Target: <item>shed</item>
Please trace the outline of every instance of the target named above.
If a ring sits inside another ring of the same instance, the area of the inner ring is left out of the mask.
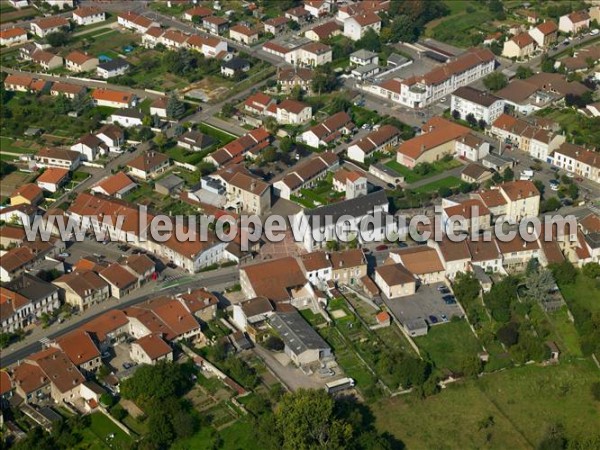
[[[162,179],[155,182],[154,190],[159,193],[163,195],[170,195],[177,190],[182,188],[186,182],[183,179],[175,175],[171,174]]]

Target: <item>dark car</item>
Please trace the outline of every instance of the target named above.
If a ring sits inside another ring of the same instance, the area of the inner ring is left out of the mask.
[[[177,265],[172,262],[168,262],[170,263],[167,263],[167,267],[174,269],[177,268]]]
[[[438,319],[437,317],[433,315],[429,315],[429,319],[430,323],[434,324],[438,323]]]
[[[456,303],[456,300],[454,296],[452,295],[444,295],[442,298],[446,304],[452,304]]]
[[[383,251],[388,249],[388,246],[384,244],[377,246],[375,250],[378,251]]]
[[[442,294],[450,294],[450,290],[446,287],[442,287],[444,288],[438,289],[438,291]]]

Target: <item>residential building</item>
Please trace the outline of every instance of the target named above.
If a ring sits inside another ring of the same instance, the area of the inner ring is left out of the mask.
[[[55,148],[43,148],[34,156],[38,167],[55,167],[66,168],[72,171],[81,165],[82,159],[82,155],[79,153],[74,151]]]
[[[536,48],[536,41],[526,31],[513,37],[505,42],[503,47],[502,56],[515,59],[522,60],[530,58],[533,55]]]
[[[150,27],[160,27],[159,23],[151,20],[143,16],[130,11],[129,11],[118,14],[117,23],[125,28],[130,29],[139,33],[143,33],[147,31]]]
[[[482,159],[489,154],[490,148],[490,144],[486,141],[472,133],[470,133],[458,138],[455,142],[455,153],[458,158],[476,162]]]
[[[20,75],[8,74],[3,82],[4,87],[7,91],[24,92],[29,92],[31,84],[34,82],[34,78],[26,75]]]
[[[50,16],[52,17],[43,18],[33,22],[32,21],[30,25],[32,33],[41,38],[43,38],[52,33],[61,31],[66,28],[69,29],[69,21],[63,17],[57,16]]]
[[[117,263],[113,263],[97,274],[109,284],[111,296],[120,299],[139,287],[138,278],[123,266]]]
[[[94,7],[79,7],[73,12],[72,19],[77,25],[84,26],[102,22],[106,20],[106,16],[105,12],[98,8]]]
[[[27,42],[28,39],[27,32],[25,29],[18,27],[8,28],[0,31],[0,46],[10,46]]]
[[[5,207],[0,210],[0,220],[9,223],[16,223],[21,224],[25,226],[30,226],[35,218],[39,211],[37,206],[24,204],[22,204],[15,206],[9,206]],[[5,236],[0,235],[0,239]]]
[[[529,242],[525,240],[517,233],[512,240],[507,241],[503,240],[495,240],[502,257],[502,264],[504,269],[508,272],[519,272],[524,270],[527,266],[530,260],[535,259],[540,259],[541,250],[537,241],[533,241]]]
[[[240,58],[235,57],[227,61],[223,61],[221,64],[221,74],[227,77],[233,77],[242,73],[247,72],[250,68],[250,64],[247,60]]]
[[[415,167],[418,163],[425,162],[432,163],[441,159],[444,155],[453,154],[456,150],[456,141],[470,133],[470,129],[440,117],[432,117],[422,128],[424,133],[402,143],[397,150],[397,162],[402,165],[411,168]]]
[[[266,297],[256,297],[233,305],[233,321],[237,328],[248,333],[251,338],[256,341],[259,333],[266,329],[267,321],[275,311],[272,304]]]
[[[96,136],[92,134],[86,134],[80,138],[77,142],[70,147],[71,151],[76,151],[82,154],[84,161],[94,161],[99,156],[108,154],[108,149],[102,140]]]
[[[558,27],[559,31],[564,33],[577,34],[583,30],[589,28],[590,22],[590,17],[587,11],[583,10],[581,11],[577,11],[560,17]]]
[[[310,13],[312,17],[318,18],[326,16],[332,12],[332,7],[335,2],[328,0],[305,0],[303,3],[304,9]]]
[[[322,146],[326,146],[340,138],[341,136],[349,134],[356,128],[350,116],[346,113],[342,111],[331,116],[321,123],[313,127],[301,134],[298,138],[298,140],[314,148],[319,148]]]
[[[211,137],[201,132],[194,130],[190,130],[181,135],[177,139],[177,145],[192,151],[201,151],[206,149],[210,147],[215,144],[215,140]]]
[[[46,70],[51,70],[56,69],[63,66],[63,58],[53,53],[42,50],[36,50],[31,56],[31,60]]]
[[[258,92],[248,97],[244,103],[244,110],[257,115],[265,115],[269,106],[275,103],[274,99],[268,95],[261,92]]]
[[[337,285],[349,285],[354,286],[359,283],[360,279],[367,275],[367,264],[364,253],[361,249],[353,249],[341,251],[333,252],[329,254],[332,270],[332,281]]]
[[[362,1],[340,6],[338,7],[336,19],[341,22],[345,21],[349,17],[367,13],[368,12],[372,12],[376,13],[381,12],[388,12],[391,1],[387,0],[365,0]]]
[[[327,284],[332,278],[332,269],[330,255],[323,251],[315,251],[310,253],[306,253],[299,256],[303,272],[310,283],[320,289],[326,288]]]
[[[360,49],[350,54],[350,63],[358,66],[377,65],[379,64],[379,58],[378,54],[364,49]]]
[[[109,61],[103,62],[97,65],[96,70],[97,75],[103,79],[107,79],[122,75],[124,75],[128,70],[130,66],[128,62],[123,59],[119,58],[114,58]]]
[[[188,39],[187,44],[190,49],[197,51],[201,53],[207,58],[213,58],[222,55],[226,54],[228,49],[227,42],[214,37],[205,37],[197,35],[193,35]]]
[[[154,191],[165,196],[169,195],[173,195],[180,191],[185,185],[185,180],[173,174],[170,174],[159,180],[155,181],[154,186]]]
[[[28,247],[17,247],[9,250],[0,256],[0,282],[10,282],[22,274],[28,269],[32,268],[38,256]]]
[[[481,200],[490,211],[493,218],[504,217],[517,223],[522,219],[528,217],[535,217],[539,214],[540,194],[532,181],[519,180],[518,181],[506,182],[496,187],[486,190],[478,192],[475,197]]]
[[[369,173],[382,180],[387,183],[394,185],[398,185],[404,182],[404,177],[394,170],[393,170],[382,163],[376,163],[369,166]]]
[[[451,111],[458,111],[463,121],[467,116],[472,115],[478,122],[482,120],[487,124],[491,124],[495,120],[504,112],[505,105],[504,100],[488,92],[478,90],[469,86],[463,86],[454,91],[451,96]]]
[[[348,158],[359,162],[364,163],[366,158],[376,152],[386,152],[397,146],[400,140],[400,132],[396,127],[389,125],[383,125],[378,130],[374,131],[365,137],[350,144],[347,151]]]
[[[376,267],[375,272],[374,280],[381,293],[388,299],[393,299],[410,295],[413,295],[416,291],[416,279],[401,263],[392,264],[394,263]]]
[[[121,109],[114,112],[107,118],[107,122],[120,125],[125,128],[128,128],[138,126],[142,126],[145,115],[139,109],[131,108]]]
[[[127,164],[127,166],[132,176],[144,180],[154,178],[163,173],[170,167],[170,160],[167,155],[154,151],[148,151],[134,159]]]
[[[243,43],[247,45],[251,45],[259,40],[259,35],[258,31],[247,26],[238,24],[239,25],[235,25],[229,29],[229,36],[232,40]]]
[[[192,315],[193,314],[196,318],[205,323],[215,318],[217,313],[218,297],[204,288],[192,290],[190,288],[186,293],[180,294],[176,297]]]
[[[169,362],[173,361],[173,349],[157,334],[149,334],[149,335],[139,338],[131,344],[130,355],[133,361],[138,364],[145,364],[154,365],[160,362]]]
[[[400,263],[411,273],[416,276],[420,284],[430,284],[443,281],[445,277],[445,269],[436,249],[424,245],[413,247],[408,247],[396,250],[396,248],[390,252],[389,257],[396,263]]]
[[[167,97],[160,97],[153,101],[150,106],[150,116],[157,116],[160,118],[167,118],[167,106],[169,101]]]
[[[335,172],[333,179],[333,188],[338,192],[345,192],[345,199],[352,199],[361,196],[366,195],[368,191],[367,177],[356,171],[351,171],[343,168]]]
[[[35,181],[38,186],[43,190],[54,193],[58,191],[67,181],[69,177],[69,170],[64,168],[60,168],[50,167],[45,170]]]
[[[304,235],[303,246],[309,252],[321,247],[326,247],[328,241],[335,239],[346,239],[350,241],[358,236],[355,230],[362,229],[362,233],[358,234],[359,242],[366,241],[370,242],[382,241],[390,230],[386,228],[384,217],[389,212],[389,203],[384,190],[378,190],[365,195],[352,199],[341,201],[301,212],[295,219],[301,225],[303,220],[308,222],[307,229]],[[382,219],[381,227],[365,228],[364,223],[360,229],[363,219],[368,216],[370,220],[376,216]],[[351,216],[353,220],[337,222],[340,217],[345,217]],[[335,264],[333,264],[335,274]]]
[[[14,279],[4,287],[0,287],[1,328],[3,333],[14,333],[36,322],[44,314],[51,314],[61,306],[59,295],[58,288],[53,285],[25,272],[24,274],[19,277]]]
[[[544,48],[550,47],[556,43],[558,36],[558,27],[555,22],[551,21],[547,21],[529,30],[529,34],[533,39],[538,46]]]
[[[76,50],[68,54],[65,58],[65,67],[69,70],[75,72],[87,72],[92,70],[96,68],[99,62],[97,58],[89,56],[85,53]]]
[[[255,264],[244,266],[240,268],[240,283],[242,290],[246,298],[265,297],[277,303],[282,302],[289,302],[292,298],[294,290],[301,288],[306,285],[307,281],[299,263],[295,258],[289,256],[282,258],[261,262]]]
[[[53,96],[64,96],[71,100],[77,98],[75,97],[86,95],[87,89],[85,86],[62,82],[54,82],[50,90],[50,94]]]
[[[67,334],[57,338],[55,342],[50,344],[51,347],[59,348],[73,364],[78,369],[84,374],[91,374],[102,366],[101,355],[99,350],[88,333],[80,328]]]
[[[270,185],[260,180],[240,172],[235,174],[227,183],[227,204],[234,208],[238,212],[243,212],[251,214],[262,215],[266,213],[271,207],[271,192]]]
[[[285,61],[293,65],[309,66],[314,67],[326,64],[332,62],[332,50],[330,46],[317,42],[310,42],[298,48],[288,52],[285,55]]]
[[[229,21],[223,17],[213,16],[209,16],[202,19],[202,25],[205,30],[210,33],[217,35],[224,33],[229,27]]]
[[[493,174],[489,169],[482,165],[475,163],[471,163],[466,166],[461,173],[461,180],[470,183],[476,183],[480,184],[487,180],[492,178]]]
[[[186,46],[186,43],[190,36],[178,30],[174,29],[169,29],[160,35],[159,42],[167,48],[172,50],[176,50]]]
[[[312,93],[312,82],[314,73],[311,69],[305,68],[278,68],[277,79],[283,93],[289,93],[294,87],[298,86],[305,92]]]
[[[56,279],[52,283],[61,288],[61,299],[71,305],[83,310],[94,304],[102,302],[110,297],[110,289],[109,284],[94,272],[89,271],[83,272],[71,272]]]
[[[461,241],[455,242],[446,236],[444,236],[441,241],[434,241],[430,244],[438,253],[438,255],[444,267],[446,277],[453,281],[458,273],[465,273],[468,271],[471,257],[468,245],[466,239]]]
[[[184,19],[190,21],[194,21],[200,19],[200,23],[204,17],[210,16],[214,14],[213,10],[209,8],[201,6],[199,6],[189,9],[184,12]]]
[[[333,359],[333,355],[330,347],[313,328],[295,309],[291,308],[281,312],[277,311],[270,317],[269,322],[274,329],[284,342],[284,352],[291,360],[296,365],[301,367],[313,364],[321,365],[322,360]]]
[[[286,99],[275,106],[276,113],[275,118],[279,124],[288,125],[300,125],[312,120],[312,107],[302,102]]]
[[[299,6],[288,10],[284,13],[286,18],[299,24],[303,24],[312,18],[310,12],[305,9],[304,6]]]
[[[287,29],[287,25],[289,21],[289,19],[285,17],[276,17],[274,18],[268,19],[263,22],[264,30],[265,33],[271,33],[274,37],[283,32]]]
[[[26,184],[22,185],[13,191],[10,195],[10,202],[11,206],[15,206],[23,204],[35,206],[39,204],[43,201],[44,197],[42,189],[35,184],[31,183]]]
[[[378,35],[381,29],[381,18],[373,12],[366,12],[348,18],[343,21],[344,29],[343,35],[354,41],[360,40],[368,30],[373,29]]]
[[[401,81],[394,79],[390,79],[373,88],[373,93],[386,98],[396,103],[413,108],[422,108],[434,103],[453,92],[460,87],[467,85],[493,72],[495,68],[495,55],[487,48],[474,48],[469,50],[442,66],[437,68],[422,76],[415,76]]]
[[[301,164],[292,172],[287,174],[280,180],[273,183],[273,189],[276,196],[289,200],[293,194],[295,195],[302,189],[311,187],[326,176],[329,171],[333,171],[339,167],[339,160],[336,154],[332,152],[326,152],[317,155]]]
[[[206,157],[205,160],[219,167],[240,162],[244,157],[248,157],[252,159],[256,158],[264,148],[268,147],[271,141],[271,136],[262,128],[257,128],[229,143]]]
[[[334,21],[330,21],[316,26],[306,31],[304,35],[312,41],[318,42],[330,39],[341,34],[342,34],[342,28],[339,24]]]
[[[92,187],[91,191],[97,193],[118,198],[122,198],[126,193],[137,187],[137,184],[133,181],[123,172],[118,172],[113,175],[110,175],[104,178]]]
[[[565,142],[556,149],[552,155],[552,164],[557,167],[600,184],[600,152],[589,150],[583,147]]]
[[[125,141],[124,132],[119,126],[112,124],[105,124],[94,134],[100,139],[101,139],[111,152],[120,152],[121,148]]]
[[[97,106],[106,106],[114,108],[129,108],[135,105],[136,100],[135,95],[127,92],[112,90],[104,88],[94,89],[91,96]]]

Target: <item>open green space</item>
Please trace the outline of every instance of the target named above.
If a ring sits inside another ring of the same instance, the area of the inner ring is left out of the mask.
[[[579,273],[576,278],[576,282],[572,284],[560,286],[561,292],[568,304],[575,304],[592,312],[600,312],[600,290],[598,284],[593,280]]]
[[[2,152],[23,154],[30,153],[37,153],[37,148],[32,147],[33,142],[22,141],[18,141],[11,138],[5,137],[0,137],[0,149]]]
[[[477,356],[477,353],[482,351],[481,345],[472,332],[468,324],[465,320],[452,320],[451,322],[431,326],[426,336],[414,338],[414,341],[421,350],[422,356],[430,359],[438,369],[447,369],[454,372],[460,372],[463,366],[467,360]]]
[[[182,450],[206,448],[217,448],[225,450],[235,450],[253,448],[255,444],[255,426],[250,418],[243,418],[230,425],[218,431],[211,427],[203,427],[195,435],[188,439],[177,442],[172,448],[175,450]]]
[[[447,161],[442,160],[432,163],[432,170],[424,175],[415,172],[414,170],[400,164],[394,159],[393,159],[385,163],[386,166],[397,172],[405,178],[405,182],[410,184],[423,179],[428,178],[453,168],[459,167],[461,163],[454,159]]]
[[[600,117],[590,118],[583,116],[573,109],[564,108],[566,109],[547,109],[539,111],[537,115],[553,120],[559,123],[561,127],[567,134],[567,140],[579,145],[596,146],[600,140]]]
[[[435,448],[454,449],[477,448],[497,449],[518,448],[535,448],[546,433],[549,426],[559,424],[564,427],[566,436],[581,439],[588,437],[595,423],[600,423],[600,411],[592,398],[589,386],[600,378],[597,368],[588,360],[574,360],[554,366],[529,365],[488,375],[478,379],[452,384],[435,396],[422,400],[414,396],[402,396],[378,402],[372,406],[380,431],[387,431],[403,441],[407,448]]]
[[[108,418],[102,413],[98,412],[90,415],[91,422],[89,428],[91,432],[90,434],[84,433],[84,441],[80,445],[84,448],[126,448],[133,443],[133,439],[129,436]],[[86,445],[92,445],[91,447],[87,447]],[[115,436],[111,438],[112,434]],[[102,443],[105,445],[98,445]]]
[[[453,176],[450,176],[427,184],[419,187],[413,190],[419,193],[428,193],[435,192],[444,187],[447,188],[456,188],[461,184],[461,180],[457,177]]]

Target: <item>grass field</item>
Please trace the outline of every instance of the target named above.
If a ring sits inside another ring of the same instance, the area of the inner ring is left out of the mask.
[[[219,431],[217,431],[211,427],[202,427],[200,431],[190,438],[179,442],[171,448],[175,450],[179,450],[217,448],[224,450],[236,450],[240,449],[253,448],[256,444],[254,436],[254,427],[250,419],[242,418],[233,424]]]
[[[578,274],[575,284],[561,286],[561,292],[567,302],[571,302],[576,303],[592,312],[600,312],[600,291],[597,287],[596,283],[591,279],[586,277],[581,274]]]
[[[26,153],[36,153],[38,149],[31,147],[31,142],[17,141],[11,138],[5,137],[0,137],[0,150],[4,153],[19,153],[17,154]]]
[[[449,176],[417,188],[413,191],[420,193],[426,193],[437,192],[441,187],[454,188],[460,186],[461,180],[457,177],[453,176]]]
[[[451,385],[439,394],[423,400],[410,396],[403,396],[377,402],[373,407],[379,430],[389,432],[404,442],[407,448],[465,449],[469,448],[503,449],[512,448],[534,448],[544,435],[549,425],[559,423],[563,425],[567,436],[579,438],[587,436],[600,422],[600,413],[598,407],[594,405],[590,391],[591,383],[600,379],[597,368],[588,359],[569,362],[563,361],[559,365],[544,367],[531,365],[492,374],[479,379]],[[492,425],[484,426],[485,420],[492,416]]]
[[[470,329],[468,323],[464,320],[460,320],[434,326],[430,328],[428,334],[425,336],[414,338],[414,341],[421,350],[423,356],[429,357],[438,369],[448,369],[452,371],[460,371],[465,360],[470,357],[477,356],[478,352],[482,351],[481,345]]]
[[[458,161],[453,159],[449,161],[437,161],[432,164],[433,170],[426,175],[421,175],[416,173],[411,169],[398,163],[395,159],[385,162],[386,166],[397,172],[405,178],[405,182],[410,184],[433,176],[453,168],[459,167],[462,164]]]
[[[118,427],[107,417],[102,413],[98,412],[90,415],[91,423],[88,429],[83,433],[84,441],[80,444],[79,448],[99,449],[110,448],[126,448],[133,443],[133,439]],[[110,434],[114,434],[114,438],[108,439]]]

